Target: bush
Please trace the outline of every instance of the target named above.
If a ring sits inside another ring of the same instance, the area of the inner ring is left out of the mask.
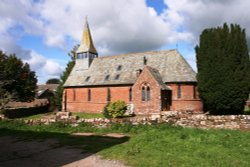
[[[104,111],[103,113],[106,118],[112,118],[110,117],[114,118],[123,116],[127,109],[127,106],[125,102],[123,101],[118,100],[118,101],[113,102],[109,103],[105,106]]]

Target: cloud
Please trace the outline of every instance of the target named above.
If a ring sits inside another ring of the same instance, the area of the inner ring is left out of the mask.
[[[135,52],[150,50],[156,50],[167,43],[171,43],[180,40],[186,40],[191,37],[189,33],[176,31],[172,26],[163,20],[162,17],[157,14],[153,8],[147,6],[144,0],[126,0],[128,1],[120,0],[108,0],[104,1],[94,0],[91,1],[87,0],[82,0],[80,4],[78,0],[73,0],[69,1],[65,0],[53,0],[55,1],[45,0],[40,3],[40,17],[46,21],[45,41],[47,45],[65,48],[67,43],[65,38],[69,36],[77,43],[79,43],[81,38],[84,21],[86,16],[88,16],[93,38],[100,55],[107,55],[120,53]]]
[[[34,51],[31,51],[31,59],[25,60],[24,61],[28,63],[33,71],[36,71],[36,74],[39,78],[39,83],[45,83],[48,79],[53,78],[59,78],[63,70],[61,69],[63,69],[60,65],[60,64],[51,59],[49,59],[39,54]]]
[[[236,24],[240,24],[242,28],[246,28],[248,41],[250,41],[250,15],[249,11],[250,1],[242,0],[182,0],[164,0],[165,4],[169,7],[164,10],[162,17],[173,25],[178,29],[181,29],[190,33],[195,39],[191,42],[198,45],[199,36],[204,29],[213,27],[222,26],[224,22]]]

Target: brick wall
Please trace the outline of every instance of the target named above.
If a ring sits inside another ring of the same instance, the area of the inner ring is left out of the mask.
[[[65,88],[64,93],[66,93],[67,99],[67,111],[74,112],[88,112],[97,113],[101,112],[108,101],[107,102],[108,87],[92,87],[90,88]],[[130,86],[118,86],[116,87],[109,87],[110,89],[111,101],[122,100],[128,103],[129,103],[129,92]],[[88,93],[89,89],[91,92],[91,97],[90,102],[88,98]],[[65,98],[64,100],[63,98],[63,104],[64,102]]]
[[[129,85],[127,86],[110,86],[111,101],[123,100],[127,103],[130,103],[129,98],[129,91],[132,87],[133,96],[134,112],[137,114],[148,114],[159,113],[162,109],[161,92],[161,88],[159,84],[152,76],[146,68],[140,75],[133,87]],[[67,96],[67,111],[74,112],[85,112],[100,113],[103,109],[107,102],[108,87],[91,87],[89,88],[65,88],[64,92]],[[170,110],[179,111],[191,110],[194,111],[203,111],[203,106],[198,96],[198,92],[194,93],[196,87],[195,83],[173,83],[167,84],[172,92],[172,100]],[[148,86],[150,89],[150,100],[146,101],[142,101],[142,85]],[[180,98],[178,98],[178,85],[180,85],[181,94]],[[89,89],[91,92],[91,101],[88,100],[88,93]],[[62,106],[64,107],[64,97]]]
[[[150,114],[158,112],[158,114],[161,110],[161,89],[158,83],[157,82],[149,72],[150,71],[146,68],[145,67],[143,71],[140,75],[133,87],[133,96],[134,112],[137,114]],[[142,101],[142,87],[144,86],[148,86],[150,89],[150,100]]]
[[[199,111],[203,111],[203,105],[199,98],[198,92],[197,90],[196,83],[179,83],[181,84],[176,83],[172,83],[170,84],[166,84],[170,87],[172,91],[172,105],[170,109],[176,111],[184,111],[188,110]],[[180,92],[181,90],[180,97],[181,98],[178,98],[178,84],[180,87]]]

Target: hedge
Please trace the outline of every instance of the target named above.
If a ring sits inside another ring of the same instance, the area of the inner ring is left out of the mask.
[[[49,111],[49,105],[44,105],[46,106],[40,106],[25,108],[12,108],[6,109],[1,113],[3,113],[5,117],[10,118],[19,118],[28,116],[33,115],[39,114],[41,113],[45,113]]]

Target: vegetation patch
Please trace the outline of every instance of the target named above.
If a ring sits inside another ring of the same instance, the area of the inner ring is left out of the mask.
[[[103,114],[99,113],[87,113],[79,112],[75,113],[75,112],[71,114],[74,116],[78,116],[80,118],[90,119],[93,118],[104,118]]]
[[[122,117],[126,111],[127,109],[127,107],[126,102],[119,100],[117,101],[116,101],[109,103],[105,106],[103,115],[107,118],[113,118]]]
[[[142,167],[153,166],[250,166],[250,145],[249,140],[250,136],[250,132],[246,132],[230,130],[205,130],[176,127],[165,124],[152,125],[113,124],[109,127],[105,128],[96,128],[89,124],[83,123],[76,127],[60,122],[48,125],[36,125],[32,126],[24,124],[21,120],[17,121],[12,120],[10,121],[0,121],[0,136],[4,136],[8,135],[31,139],[37,139],[54,138],[58,140],[61,145],[66,145],[75,146],[81,148],[85,151],[90,152],[97,153],[108,159],[116,159],[121,160],[131,166],[144,166]],[[126,137],[116,138],[104,135],[109,133],[122,133],[128,136]],[[94,135],[88,136],[76,136],[70,134],[74,133],[85,133],[87,132],[95,133]]]

